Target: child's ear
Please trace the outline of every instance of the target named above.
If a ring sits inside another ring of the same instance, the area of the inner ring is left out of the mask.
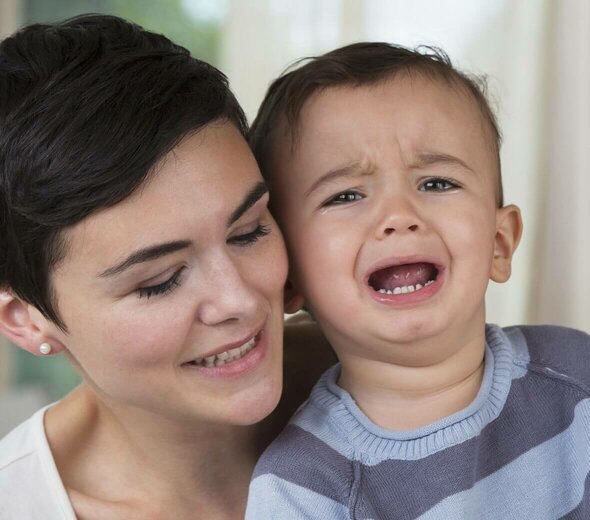
[[[292,314],[296,313],[303,308],[304,304],[304,298],[301,292],[297,291],[295,284],[288,278],[285,284],[284,295],[284,309],[285,313]]]
[[[511,265],[512,257],[520,241],[523,225],[520,211],[518,207],[514,205],[509,205],[496,210],[496,233],[494,243],[494,250],[490,277],[493,281],[501,283],[505,282],[509,279],[511,272]]]
[[[49,332],[52,327],[49,322],[36,308],[5,290],[0,290],[0,332],[18,346],[35,355],[46,355],[50,352],[55,354],[63,350],[63,345],[58,341]]]

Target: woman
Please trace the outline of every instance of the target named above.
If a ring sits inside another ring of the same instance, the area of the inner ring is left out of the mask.
[[[288,268],[282,238],[267,208],[268,193],[244,138],[246,121],[222,74],[164,38],[112,16],[85,16],[58,24],[29,26],[0,43],[0,240],[0,331],[21,347],[38,356],[66,355],[85,382],[65,399],[33,416],[0,442],[0,518],[238,518],[243,516],[249,478],[259,452],[282,424],[281,418],[255,426],[276,407],[282,387],[282,289]],[[288,394],[289,409],[298,399]],[[317,364],[315,372],[322,372],[325,362]]]

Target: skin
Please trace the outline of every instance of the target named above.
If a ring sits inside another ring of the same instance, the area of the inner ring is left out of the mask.
[[[400,75],[372,86],[330,88],[312,96],[300,114],[296,144],[292,148],[286,140],[276,144],[271,185],[274,213],[283,230],[291,262],[287,310],[294,311],[305,305],[313,314],[343,364],[339,384],[351,393],[363,411],[377,424],[395,430],[412,430],[458,411],[474,400],[481,383],[485,342],[485,290],[490,279],[501,283],[509,278],[512,255],[521,235],[520,211],[515,206],[497,207],[498,166],[488,129],[476,104],[464,93],[421,76]],[[368,276],[380,266],[410,262],[426,257],[443,271],[438,289],[425,299],[382,303],[367,283]]]
[[[90,216],[66,232],[67,254],[52,274],[60,315],[69,329],[66,333],[44,318],[35,308],[5,292],[0,305],[1,331],[25,349],[37,354],[40,343],[50,342],[54,354],[65,353],[83,377],[84,384],[47,412],[44,423],[56,462],[78,518],[237,518],[243,516],[249,478],[261,449],[284,423],[281,417],[256,425],[276,407],[282,388],[283,287],[287,273],[287,260],[281,235],[267,208],[268,193],[256,199],[231,222],[230,218],[262,181],[259,170],[243,138],[231,124],[215,123],[185,138],[158,166],[143,187],[119,204]],[[256,336],[260,339],[255,351],[265,350],[252,367],[230,377],[219,377],[185,363]],[[113,269],[139,249],[182,240],[184,244],[154,258],[134,264],[113,274]],[[290,411],[293,403],[280,409]]]

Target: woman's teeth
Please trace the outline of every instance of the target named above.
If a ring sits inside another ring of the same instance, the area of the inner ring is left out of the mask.
[[[256,337],[254,337],[243,345],[220,353],[216,355],[209,356],[204,358],[199,358],[194,360],[190,364],[209,368],[222,366],[226,364],[239,359],[244,356],[256,346]]]
[[[418,291],[432,284],[435,280],[430,280],[424,284],[425,285],[420,284],[396,287],[392,290],[388,289],[379,289],[378,292],[384,294],[392,294],[394,295],[410,293]]]

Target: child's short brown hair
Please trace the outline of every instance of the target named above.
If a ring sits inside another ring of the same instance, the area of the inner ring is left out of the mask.
[[[503,192],[501,179],[499,153],[501,142],[501,135],[496,118],[487,99],[487,86],[485,78],[466,74],[456,69],[445,51],[432,47],[421,47],[413,49],[381,42],[365,42],[348,45],[314,58],[305,58],[296,62],[299,67],[284,73],[271,83],[249,133],[249,142],[263,174],[267,179],[270,173],[271,151],[276,144],[273,138],[283,123],[282,132],[295,146],[299,115],[306,101],[315,93],[331,87],[372,85],[393,77],[399,73],[416,73],[431,79],[445,82],[470,96],[478,105],[490,132],[498,166],[498,205],[503,207]]]

